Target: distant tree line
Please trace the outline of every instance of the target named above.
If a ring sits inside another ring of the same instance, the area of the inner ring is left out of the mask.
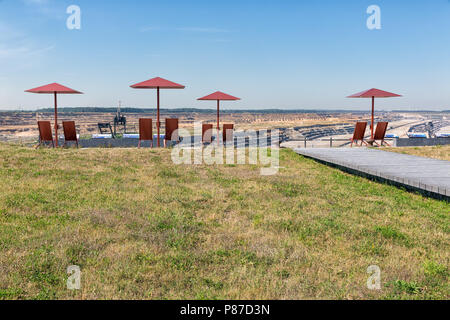
[[[363,110],[321,110],[304,109],[300,110],[262,109],[242,109],[236,110],[229,109],[225,110],[221,110],[221,113],[231,113],[235,114],[246,113],[271,114],[296,114],[317,113],[321,114],[334,113],[352,113],[367,112]],[[113,113],[117,112],[117,107],[109,107],[105,108],[95,107],[67,107],[63,108],[59,108],[57,112],[68,113]],[[161,112],[170,113],[189,113],[212,114],[216,114],[216,109],[207,109],[185,108],[179,108],[175,109],[160,109]],[[156,108],[136,108],[126,107],[121,109],[121,113],[147,113],[156,112]],[[44,108],[37,110],[37,112],[46,113],[54,112],[54,108]]]
[[[288,110],[274,109],[241,109],[237,110],[231,109],[221,110],[221,113],[226,114],[242,114],[246,113],[261,114],[306,114],[310,113],[321,114],[358,113],[368,113],[369,111],[364,109],[358,110],[331,110],[297,109]],[[62,113],[114,113],[117,111],[117,107],[66,107],[57,109]],[[168,113],[183,113],[216,114],[216,109],[176,108],[178,109],[161,109],[161,112]],[[156,108],[140,108],[127,107],[121,108],[121,112],[126,113],[151,113],[156,112]],[[423,110],[399,110],[385,111],[381,110],[379,112],[413,113],[450,113],[450,110],[437,111]],[[5,111],[0,111],[5,113],[12,112],[25,112],[54,113],[54,108],[43,108],[36,111],[15,110]]]

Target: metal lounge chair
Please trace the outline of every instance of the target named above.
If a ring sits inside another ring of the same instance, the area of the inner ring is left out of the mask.
[[[202,127],[202,142],[207,144],[211,144],[212,142],[213,124],[203,124]]]
[[[365,133],[367,126],[367,122],[357,122],[354,133],[353,137],[351,140],[351,146],[352,148],[354,143],[355,144],[357,145],[358,141],[361,141],[361,145],[362,147],[363,143],[366,145],[368,144],[364,141]]]
[[[223,127],[223,143],[225,144],[231,141],[232,142],[234,138],[234,125],[232,124],[224,124]]]
[[[39,144],[35,147],[38,148],[43,144],[46,143],[51,143],[51,145],[54,149],[55,146],[52,133],[50,121],[38,121],[39,135]]]
[[[66,146],[68,142],[73,142],[75,143],[77,148],[79,148],[78,137],[77,138],[76,126],[74,121],[65,121],[67,122],[63,122],[64,137],[65,139],[64,146]]]
[[[173,141],[178,142],[179,140],[178,134],[179,124],[179,120],[177,119],[166,119],[165,122],[165,129],[164,146],[167,147],[168,143]]]
[[[150,141],[151,145],[151,148],[153,148],[153,142],[152,119],[139,119],[139,139],[138,148],[141,148],[141,142],[144,141]]]

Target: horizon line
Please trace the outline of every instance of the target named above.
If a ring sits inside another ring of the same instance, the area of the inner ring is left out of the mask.
[[[261,112],[270,112],[274,113],[278,112],[287,113],[291,112],[294,113],[308,113],[306,112],[317,113],[331,112],[342,113],[346,112],[365,113],[370,112],[370,110],[352,109],[333,109],[311,108],[254,108],[244,108],[240,109],[223,109],[222,112],[230,113]],[[106,110],[103,112],[116,112],[112,110],[117,110],[117,106],[111,106],[109,107],[64,107],[58,108],[58,112],[72,112],[76,113],[80,112],[90,112],[82,110],[91,110],[96,113],[102,112],[101,108]],[[217,112],[214,108],[175,107],[177,108],[161,108],[160,111],[185,112],[191,111],[194,112]],[[450,109],[435,110],[429,109],[418,109],[414,110],[410,109],[406,110],[400,109],[380,109],[376,112],[422,112],[445,113],[450,113]],[[47,107],[43,108],[26,109],[22,108],[10,109],[0,109],[0,113],[15,112],[53,112],[53,107]],[[151,108],[145,107],[126,107],[122,106],[121,109],[124,112],[123,110],[149,111],[150,112],[158,110],[152,106]]]

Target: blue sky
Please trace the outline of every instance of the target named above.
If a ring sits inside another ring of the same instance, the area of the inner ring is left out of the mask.
[[[211,103],[195,101],[200,97],[217,90],[241,97],[243,101],[224,103],[224,108],[343,109],[367,109],[370,104],[368,100],[344,98],[348,95],[373,87],[403,94],[403,98],[377,100],[378,109],[431,110],[450,109],[450,0],[377,0],[267,1],[261,0],[219,1],[65,0],[0,0],[0,109],[30,109],[52,105],[52,97],[23,93],[27,89],[55,81],[84,92],[83,96],[63,96],[59,100],[61,106],[114,106],[121,99],[127,107],[155,107],[155,92],[150,90],[132,90],[129,85],[158,76],[186,85],[186,90],[167,90],[162,93],[162,107],[184,107],[215,108]],[[367,7],[373,3],[381,8],[382,30],[370,30],[366,27]],[[81,30],[69,30],[66,26],[66,8],[73,3],[81,8]]]

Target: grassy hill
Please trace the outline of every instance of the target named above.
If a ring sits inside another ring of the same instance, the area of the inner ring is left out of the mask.
[[[9,299],[279,299],[327,298],[336,299],[401,299],[405,298],[449,299],[449,204],[349,175],[301,157],[290,151],[282,150],[280,164],[283,168],[277,176],[261,177],[258,166],[176,166],[171,163],[169,150],[104,149],[74,150],[39,150],[0,144],[0,291],[0,298]],[[80,265],[82,274],[82,287],[80,291],[66,290],[66,270],[69,265]],[[382,291],[371,291],[366,288],[369,265],[378,265],[381,269]]]

